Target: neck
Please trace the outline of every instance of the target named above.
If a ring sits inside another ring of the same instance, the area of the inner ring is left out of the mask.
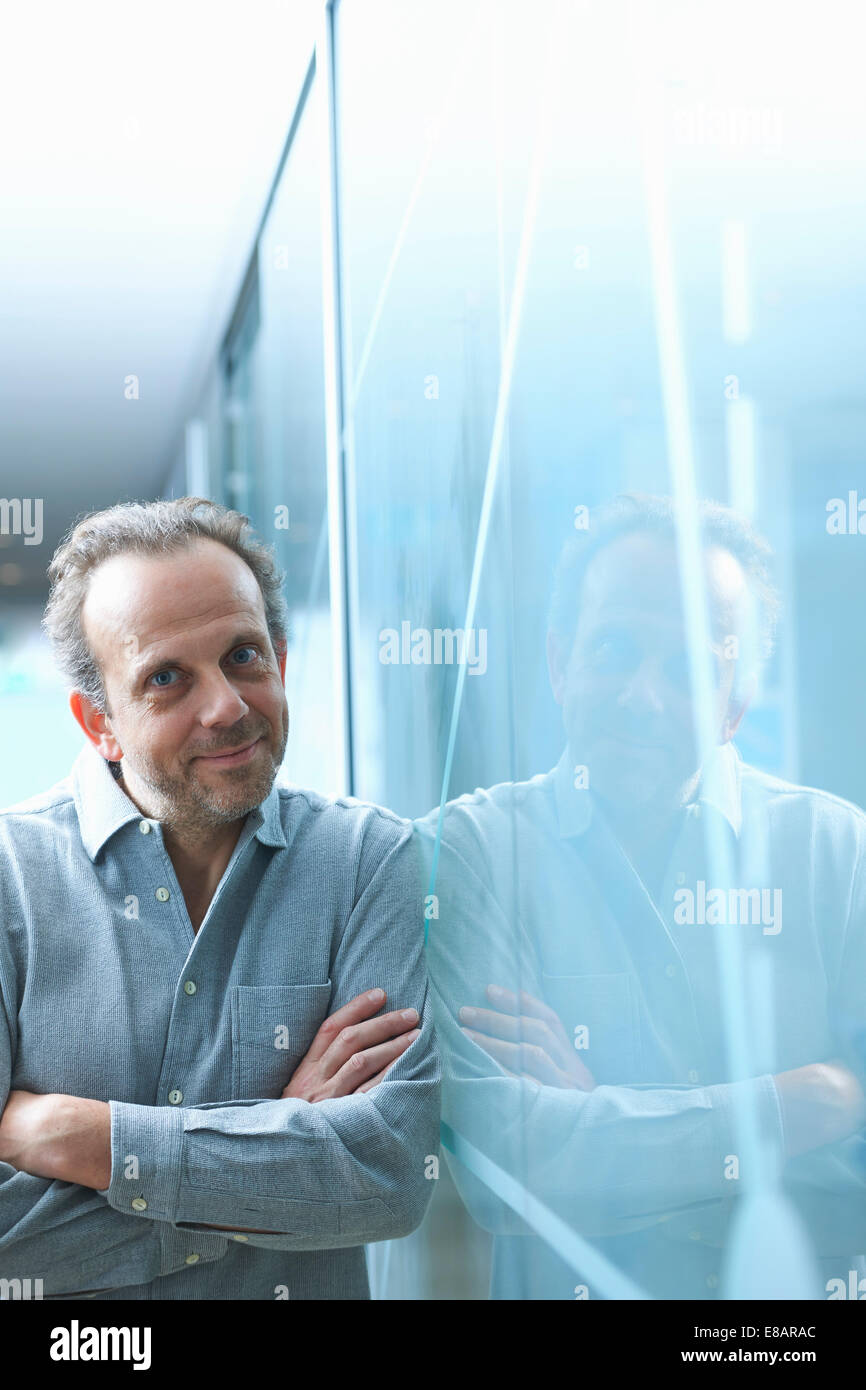
[[[642,808],[637,814],[631,809],[623,811],[606,803],[602,803],[605,815],[616,837],[632,861],[636,863],[650,856],[668,834],[678,809],[672,806]]]
[[[230,858],[241,832],[245,817],[227,824],[208,827],[194,827],[178,826],[166,821],[162,822],[164,844],[176,870],[181,866],[189,873],[200,874],[205,873],[215,861],[223,861],[223,869]]]
[[[624,807],[610,803],[600,798],[604,814],[612,830],[632,864],[640,871],[655,871],[660,857],[666,855],[675,824],[683,807],[695,797],[702,775],[699,770],[679,788],[676,794],[660,802],[651,802],[636,808],[631,805]]]
[[[163,823],[164,842],[181,888],[193,928],[197,930],[206,913],[239,838],[243,820],[195,833],[181,832]]]
[[[140,795],[135,795],[124,776],[121,784],[125,793],[144,816],[161,820],[164,843],[183,894],[194,930],[200,925],[235,848],[245,821],[245,816],[224,824],[211,825],[163,819],[144,803]]]

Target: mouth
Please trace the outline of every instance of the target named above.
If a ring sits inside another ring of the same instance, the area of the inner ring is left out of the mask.
[[[625,733],[604,730],[604,736],[628,749],[652,751],[663,751],[665,746],[662,742],[636,738]]]
[[[226,768],[242,766],[251,761],[262,741],[261,736],[250,743],[236,749],[232,749],[220,754],[210,755],[199,755],[195,760],[217,768]]]

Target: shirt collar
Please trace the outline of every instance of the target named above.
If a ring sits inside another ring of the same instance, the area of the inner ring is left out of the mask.
[[[111,837],[126,824],[143,819],[141,813],[113,776],[106,760],[87,741],[73,764],[72,775],[74,797],[83,845],[92,862]],[[278,787],[276,783],[261,804],[250,812],[245,823],[248,839],[255,835],[261,843],[277,848],[286,848],[287,840],[283,830]]]
[[[719,812],[728,822],[735,836],[739,837],[742,821],[741,756],[733,744],[729,742],[718,747],[705,766],[696,793],[685,808],[691,815],[699,805],[711,807]],[[575,770],[567,745],[552,774],[560,834],[564,838],[580,836],[586,832],[593,818],[593,800],[589,789],[575,788]]]
[[[739,837],[742,825],[742,783],[741,779],[742,759],[734,744],[730,742],[718,746],[704,767],[699,786],[690,806],[700,805],[713,808],[727,820],[735,836]]]

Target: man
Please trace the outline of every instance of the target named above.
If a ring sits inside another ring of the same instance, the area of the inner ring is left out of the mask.
[[[627,1286],[610,1269],[656,1298],[714,1298],[723,1290],[740,1193],[771,1192],[779,1170],[788,1202],[787,1239],[802,1221],[818,1264],[803,1272],[819,1290],[863,1265],[866,1236],[861,1128],[866,1120],[862,1084],[866,1014],[866,816],[835,796],[780,781],[743,764],[732,742],[755,686],[760,650],[770,650],[777,603],[767,571],[768,549],[745,522],[715,503],[699,506],[700,556],[709,615],[706,719],[714,746],[703,749],[694,700],[674,508],[669,499],[625,495],[593,516],[589,530],[568,544],[558,567],[548,641],[551,687],[562,714],[568,745],[552,773],[461,797],[415,826],[436,878],[429,925],[429,966],[446,1077],[442,1114],[466,1160],[454,1172],[477,1219],[495,1233],[493,1291],[497,1297],[619,1297]],[[779,1286],[781,1249],[753,1231],[752,1265],[767,1261],[763,1296]],[[577,1237],[568,1252],[555,1217]]]
[[[402,1236],[418,1226],[430,1196],[426,1159],[437,1150],[439,1073],[427,1003],[420,910],[410,827],[381,808],[274,785],[289,733],[285,694],[286,616],[278,571],[242,516],[199,498],[117,506],[79,522],[54,556],[45,624],[72,687],[70,706],[87,739],[69,779],[0,818],[0,1273],[42,1280],[45,1296],[157,1299],[369,1298],[363,1243]]]

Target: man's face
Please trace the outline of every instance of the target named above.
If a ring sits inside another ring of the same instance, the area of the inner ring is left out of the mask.
[[[92,576],[82,615],[85,633],[102,672],[107,701],[108,742],[100,746],[104,756],[122,759],[124,780],[133,798],[153,816],[179,827],[203,828],[228,823],[245,815],[267,797],[283,758],[288,734],[288,714],[280,666],[269,637],[262,595],[252,571],[236,554],[217,542],[201,538],[179,551],[158,557],[123,554],[102,563]]]
[[[652,807],[669,812],[680,802],[683,789],[698,772],[699,756],[691,695],[689,659],[674,543],[642,532],[614,540],[594,556],[585,573],[577,628],[572,651],[564,656],[554,639],[551,644],[551,675],[555,698],[560,704],[574,762],[588,767],[590,789],[622,813]],[[713,720],[719,743],[731,738],[742,711],[732,701],[735,662],[725,653],[734,650],[726,640],[741,631],[749,600],[746,580],[738,561],[726,551],[712,546],[705,554],[715,678]]]

